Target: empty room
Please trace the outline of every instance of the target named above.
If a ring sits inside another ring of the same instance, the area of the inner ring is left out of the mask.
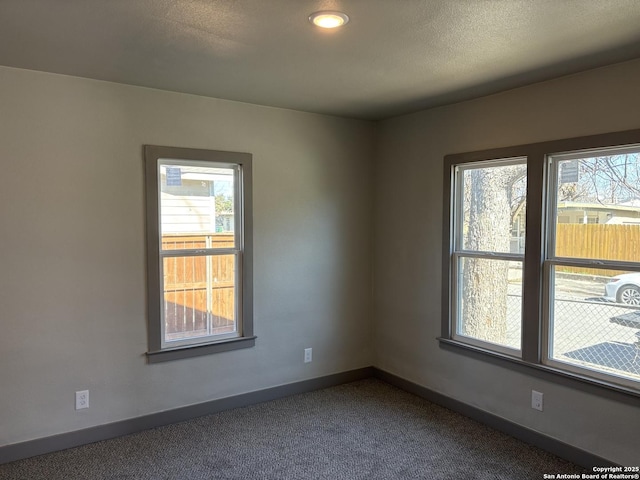
[[[640,478],[640,2],[629,0],[0,0],[0,479],[183,478],[453,479]]]

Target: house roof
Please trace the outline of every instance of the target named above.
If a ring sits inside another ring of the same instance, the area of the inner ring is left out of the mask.
[[[640,6],[637,0],[358,0],[343,2],[326,0],[3,0],[0,4],[0,65],[45,71],[298,110],[369,119],[377,119],[480,96],[576,72],[640,57]],[[307,22],[310,13],[324,8],[341,9],[350,16],[350,22],[339,30],[323,31]]]
[[[606,205],[590,202],[559,202],[557,206],[557,210],[594,210],[610,212],[610,211],[640,214],[640,205],[636,206],[623,203],[615,205]]]

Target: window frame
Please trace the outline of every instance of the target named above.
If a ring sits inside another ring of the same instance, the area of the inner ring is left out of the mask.
[[[494,351],[517,358],[521,358],[521,348],[512,348],[508,346],[489,342],[457,333],[459,326],[459,307],[461,291],[459,279],[462,259],[468,258],[512,262],[521,262],[524,266],[524,254],[507,252],[471,250],[464,248],[464,214],[455,214],[463,211],[464,197],[464,186],[463,173],[477,168],[485,168],[520,165],[527,167],[527,157],[508,157],[462,163],[452,166],[452,185],[460,184],[463,188],[453,189],[452,200],[452,225],[451,242],[452,248],[450,268],[451,272],[451,294],[452,300],[450,304],[451,314],[451,338],[465,343]]]
[[[629,145],[640,144],[640,129],[601,134],[578,137],[478,151],[445,155],[444,160],[443,178],[444,192],[443,212],[442,275],[442,311],[440,345],[456,352],[475,352],[481,358],[518,370],[522,368],[551,381],[574,385],[576,381],[580,384],[604,388],[609,391],[621,393],[625,396],[640,397],[640,382],[622,381],[611,375],[594,375],[581,369],[567,368],[565,364],[546,360],[549,343],[550,309],[550,270],[547,255],[549,251],[548,239],[549,217],[552,213],[549,204],[550,172],[549,163],[553,157],[572,152],[592,150],[619,149]],[[452,286],[454,269],[452,265],[455,251],[454,197],[455,168],[459,165],[524,156],[527,160],[527,197],[526,242],[523,264],[522,337],[520,358],[478,344],[462,341],[455,336],[455,290]],[[637,265],[629,270],[638,269]],[[625,262],[617,262],[619,266]]]
[[[640,142],[632,146],[627,145],[595,148],[546,155],[547,183],[548,196],[546,226],[547,231],[544,263],[543,268],[543,284],[550,286],[544,289],[543,312],[546,317],[543,320],[543,352],[542,363],[557,368],[580,374],[588,369],[589,375],[601,380],[608,381],[611,377],[616,378],[616,382],[631,388],[640,389],[640,380],[636,381],[612,374],[608,375],[598,370],[581,368],[576,365],[551,358],[553,347],[554,298],[554,269],[559,266],[601,270],[615,270],[640,272],[640,262],[636,262],[580,257],[568,257],[558,256],[556,252],[557,232],[557,224],[556,220],[558,208],[557,196],[553,193],[559,184],[560,170],[557,165],[561,161],[586,158],[589,153],[600,154],[608,150],[609,155],[640,151]]]
[[[253,332],[253,280],[252,191],[252,154],[246,153],[148,145],[144,145],[146,213],[148,345],[147,358],[149,364],[253,347],[256,337]],[[212,167],[231,168],[238,169],[234,179],[234,233],[235,245],[233,249],[180,250],[169,254],[161,252],[160,203],[160,168],[162,164],[181,165],[208,165]],[[177,256],[178,252],[185,256],[202,256],[221,255],[226,253],[235,255],[235,284],[234,307],[236,314],[236,334],[230,335],[211,336],[167,344],[164,339],[164,332],[162,263],[166,257]]]

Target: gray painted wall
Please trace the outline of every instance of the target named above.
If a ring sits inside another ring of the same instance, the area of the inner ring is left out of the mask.
[[[372,365],[371,310],[372,153],[374,124],[71,77],[0,67],[0,268],[0,445],[10,444],[366,366]],[[255,348],[153,365],[146,364],[145,255],[142,146],[146,144],[251,152],[254,160],[255,332],[258,337]],[[74,411],[74,391],[90,389],[90,409]],[[303,348],[313,347],[313,363],[303,364]]]
[[[378,135],[375,202],[375,319],[374,332],[376,353],[375,366],[441,393],[623,465],[639,464],[640,401],[630,404],[608,400],[596,394],[570,388],[440,348],[435,338],[440,335],[441,308],[442,182],[443,155],[448,154],[621,130],[640,128],[640,60],[542,83],[492,96],[396,118],[381,122]],[[538,412],[529,408],[532,388],[545,393],[545,411]]]
[[[366,366],[373,365],[441,393],[622,464],[638,464],[637,437],[640,427],[639,408],[439,349],[441,253],[442,161],[444,154],[640,127],[640,60],[560,79],[472,101],[387,120],[375,127],[368,123],[62,76],[0,67],[0,165],[2,169],[0,195],[0,306],[0,445],[10,444]],[[255,240],[255,348],[154,365],[145,363],[146,340],[142,144],[153,144],[250,152],[254,154]],[[74,390],[91,390],[91,409],[73,411]],[[545,392],[544,413],[529,408],[531,388]],[[302,363],[302,348],[314,347],[314,363]],[[377,140],[377,176],[372,177],[373,142]],[[374,299],[371,303],[372,254],[376,277]]]

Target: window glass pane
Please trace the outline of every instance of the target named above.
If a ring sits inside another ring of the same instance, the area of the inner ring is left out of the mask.
[[[633,380],[640,380],[640,309],[638,300],[640,295],[640,273],[622,275],[617,277],[606,276],[607,271],[556,266],[552,274],[552,309],[551,313],[549,358],[558,361],[604,374],[609,374]]]
[[[464,257],[459,259],[459,290],[457,334],[478,340],[520,350],[521,346],[522,288],[522,262]]]
[[[162,250],[191,249],[218,248],[234,248],[234,233],[219,233],[206,235],[193,233],[191,234],[164,234],[162,237]]]
[[[618,154],[606,154],[582,158],[557,161],[558,179],[555,189],[557,210],[556,215],[556,232],[555,253],[556,257],[583,258],[628,261],[640,261],[640,156],[637,151]]]
[[[184,256],[163,258],[163,305],[165,328],[164,340],[167,342],[233,333],[237,330],[234,298],[236,289],[235,280],[236,255],[215,255],[213,256]]]
[[[462,229],[462,249],[466,250],[507,253],[524,253],[526,209],[526,178],[527,170],[525,159],[515,164],[511,160],[509,165],[494,165],[475,168],[463,168],[462,173],[462,199],[461,224],[457,227]]]
[[[160,225],[163,248],[210,248],[234,246],[234,172],[233,168],[176,165],[168,164],[160,164]],[[181,237],[181,240],[168,240],[164,237],[177,237]],[[196,237],[191,241],[188,236]]]

